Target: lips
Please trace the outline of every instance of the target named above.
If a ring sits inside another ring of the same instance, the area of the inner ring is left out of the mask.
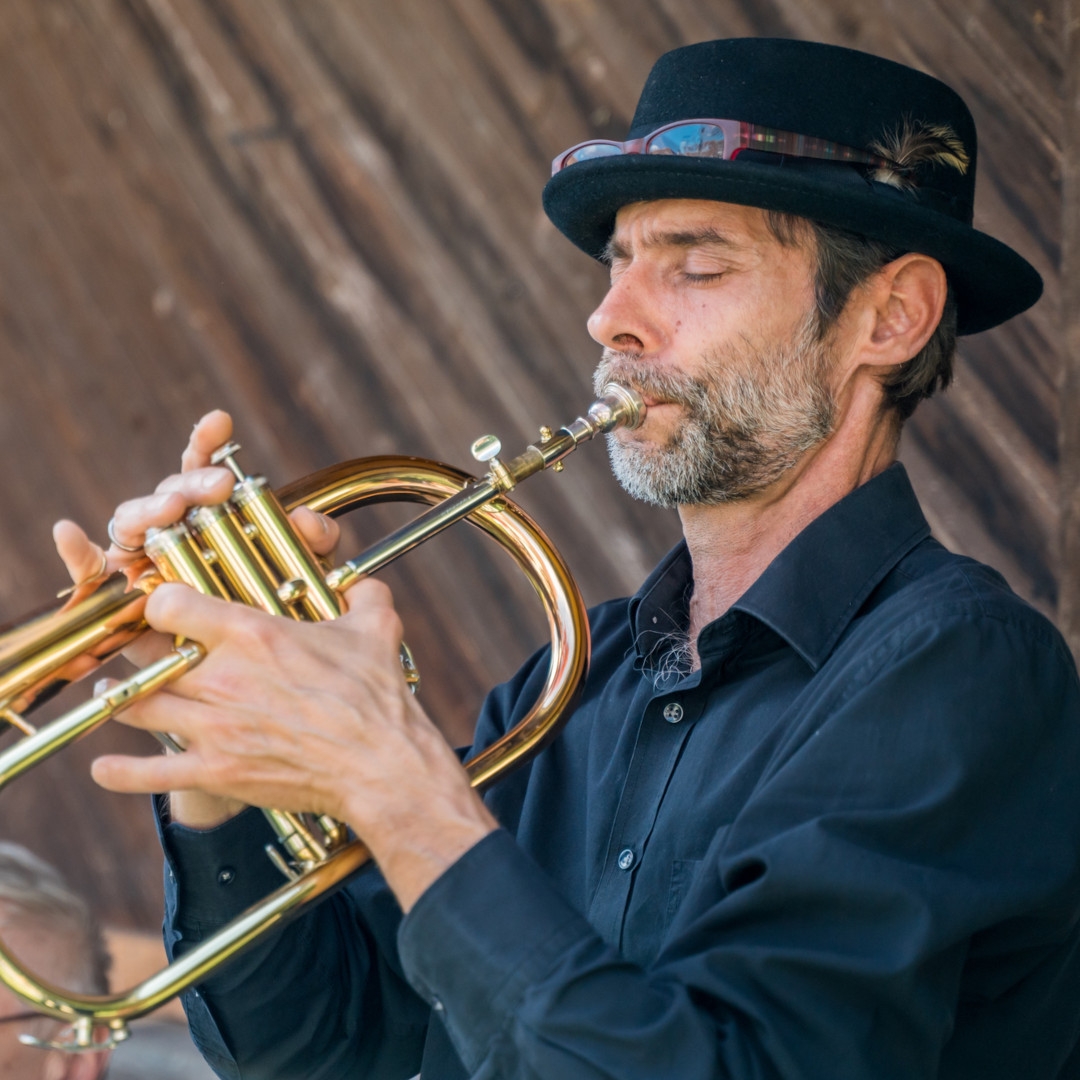
[[[668,373],[656,370],[654,365],[642,362],[639,358],[606,351],[594,375],[597,388],[608,382],[614,382],[633,390],[641,397],[646,409],[664,406],[676,406],[689,407],[689,399],[694,388],[690,379],[672,372]]]
[[[641,398],[643,403],[647,408],[651,408],[662,405],[671,404],[672,400],[645,393],[638,385],[631,387]]]

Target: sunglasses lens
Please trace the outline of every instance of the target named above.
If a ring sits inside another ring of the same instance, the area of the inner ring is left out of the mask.
[[[610,143],[597,142],[587,144],[577,148],[563,160],[562,167],[567,167],[578,162],[619,155],[623,152],[620,146]]]
[[[650,140],[647,147],[647,153],[654,154],[723,158],[725,137],[722,129],[715,125],[698,123],[678,125],[659,133]]]

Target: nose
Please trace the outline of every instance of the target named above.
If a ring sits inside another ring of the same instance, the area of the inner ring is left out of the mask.
[[[643,269],[631,265],[621,270],[612,281],[604,298],[588,319],[587,328],[592,338],[603,346],[623,352],[646,354],[655,352],[661,348],[664,338],[661,326],[657,320],[656,303],[651,303]]]

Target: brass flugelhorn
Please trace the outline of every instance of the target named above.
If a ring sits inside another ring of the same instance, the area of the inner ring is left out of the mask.
[[[585,415],[554,432],[544,427],[538,441],[512,460],[500,461],[498,440],[488,435],[473,443],[474,456],[489,468],[479,481],[450,466],[425,459],[387,456],[358,459],[317,472],[273,494],[263,477],[247,476],[236,463],[231,443],[215,455],[237,475],[233,495],[224,505],[190,511],[185,523],[147,537],[147,552],[154,564],[132,583],[125,573],[114,573],[99,585],[78,587],[60,606],[0,632],[0,716],[25,734],[0,755],[0,787],[196,665],[206,653],[198,643],[185,640],[161,659],[36,731],[23,715],[65,685],[89,673],[147,629],[142,615],[148,593],[163,581],[181,581],[207,592],[287,616],[317,620],[343,613],[343,591],[460,519],[479,527],[505,547],[537,591],[547,615],[552,645],[547,677],[539,697],[523,721],[466,765],[472,786],[482,788],[531,757],[552,738],[580,692],[589,666],[589,632],[582,598],[564,561],[535,523],[505,495],[521,481],[547,468],[562,469],[562,460],[581,443],[620,427],[636,427],[644,417],[645,405],[634,391],[610,383]],[[35,1010],[69,1023],[62,1038],[45,1046],[71,1051],[107,1049],[128,1036],[127,1024],[200,981],[268,931],[298,916],[305,906],[356,872],[370,857],[361,842],[349,839],[345,826],[327,817],[264,810],[280,840],[267,851],[287,879],[284,884],[175,962],[133,988],[114,996],[68,993],[27,972],[0,943],[0,981]],[[414,500],[431,507],[358,557],[327,573],[288,521],[287,512],[300,504],[335,517],[365,503]],[[415,677],[404,659],[406,678]]]

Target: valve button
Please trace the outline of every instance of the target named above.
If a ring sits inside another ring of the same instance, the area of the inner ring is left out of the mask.
[[[490,434],[479,437],[472,445],[471,452],[475,460],[482,462],[486,462],[495,458],[501,452],[501,442],[496,436]]]

